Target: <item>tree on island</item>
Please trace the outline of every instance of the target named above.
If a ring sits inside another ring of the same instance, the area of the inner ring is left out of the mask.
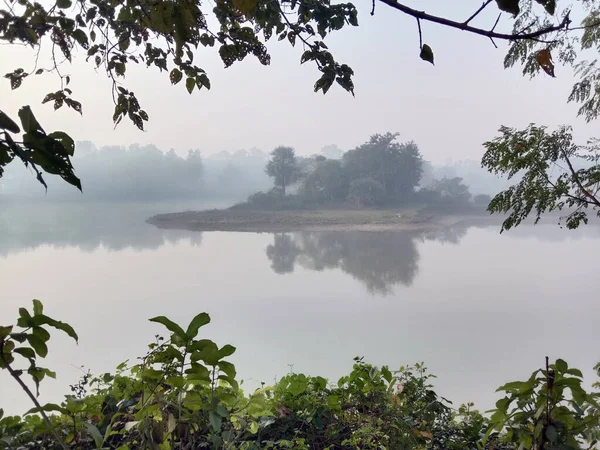
[[[282,196],[286,196],[286,188],[288,187],[297,181],[299,174],[298,165],[295,154],[294,148],[281,146],[271,152],[271,158],[266,166],[266,172],[270,177],[274,178],[274,183],[277,188],[281,189]]]

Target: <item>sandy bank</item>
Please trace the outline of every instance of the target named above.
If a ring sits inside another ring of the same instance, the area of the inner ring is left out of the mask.
[[[485,214],[475,215],[451,215],[429,214],[413,209],[365,209],[360,210],[314,210],[292,211],[258,211],[224,210],[190,211],[155,215],[146,221],[151,224],[163,229],[179,229],[195,231],[269,232],[318,231],[342,230],[347,231],[389,231],[412,230],[427,230],[450,226],[466,220],[487,221],[491,218]]]

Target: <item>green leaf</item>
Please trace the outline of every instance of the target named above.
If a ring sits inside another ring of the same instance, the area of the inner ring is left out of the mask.
[[[216,406],[215,411],[218,415],[224,418],[228,417],[229,416],[229,412],[225,406],[221,404],[220,404]]]
[[[555,365],[556,365],[556,369],[561,373],[565,373],[568,369],[568,365],[567,362],[562,359],[557,359]]]
[[[48,403],[38,408],[38,407],[33,408],[27,411],[24,415],[35,414],[41,412],[41,411],[46,412],[59,412],[66,415],[69,415],[69,411],[65,408],[55,404]]]
[[[182,72],[179,69],[175,68],[170,72],[170,80],[173,85],[175,85],[180,82],[183,76]]]
[[[43,314],[43,306],[42,302],[36,299],[34,299],[33,302],[33,307],[34,315],[37,316]]]
[[[420,58],[434,65],[434,55],[432,50],[430,46],[426,44],[423,44],[420,54]]]
[[[497,5],[500,10],[503,11],[513,14],[513,16],[517,16],[519,14],[520,10],[519,4],[519,0],[496,0]]]
[[[48,136],[53,139],[57,141],[64,147],[70,157],[74,155],[75,145],[74,140],[67,134],[61,131],[57,131],[49,134]]]
[[[569,369],[564,373],[578,377],[583,378],[583,374],[582,373],[579,369],[573,368]]]
[[[91,423],[87,422],[86,421],[85,425],[87,432],[91,435],[94,440],[97,449],[98,449],[102,448],[104,440],[103,436],[102,435],[96,426]]]
[[[558,438],[558,434],[556,429],[553,425],[549,425],[546,429],[546,433],[545,431],[546,436],[550,442],[556,442]]]
[[[78,336],[74,329],[68,324],[64,322],[56,320],[42,314],[34,317],[32,322],[34,326],[47,325],[65,333],[72,338],[78,343]]]
[[[383,366],[381,370],[382,375],[385,380],[390,384],[393,378],[392,374],[388,368],[387,366]]]
[[[12,333],[13,326],[0,326],[0,340],[4,339]]]
[[[46,343],[43,340],[36,336],[32,334],[31,334],[27,336],[27,340],[28,342],[38,355],[43,358],[47,356],[48,350]]]
[[[198,333],[199,328],[211,322],[210,316],[206,313],[200,313],[193,318],[189,325],[187,329],[186,334],[190,339],[196,337]]]
[[[87,49],[89,45],[88,41],[88,37],[82,29],[76,29],[73,33],[72,35],[75,40],[85,49]]]
[[[236,370],[234,365],[232,363],[225,361],[219,361],[218,365],[220,370],[224,373],[229,377],[231,378],[235,378],[236,374]]]
[[[224,358],[233,354],[236,350],[234,346],[227,344],[220,349],[218,353],[219,358]]]
[[[23,328],[27,328],[33,325],[33,320],[30,314],[26,308],[21,307],[20,309],[19,307],[19,318],[17,322],[17,325]]]
[[[191,94],[196,84],[195,78],[191,77],[188,77],[186,80],[186,88],[190,94]]]
[[[26,358],[31,359],[35,359],[35,353],[31,348],[25,347],[19,347],[14,350],[14,352],[19,354]]]
[[[20,129],[16,123],[3,112],[0,109],[0,128],[3,129],[7,130],[13,133],[19,133]]]
[[[70,8],[72,4],[71,0],[57,0],[56,4],[58,8],[65,9]]]
[[[36,327],[32,329],[32,334],[36,336],[45,342],[46,342],[50,339],[50,335],[46,329],[41,327]]]
[[[219,431],[221,427],[222,418],[214,411],[210,411],[209,414],[209,420],[210,424],[214,431]]]
[[[187,341],[188,337],[184,331],[181,327],[164,316],[158,316],[151,319],[150,318],[150,322],[160,323],[166,327],[170,331],[181,338],[182,340]]]

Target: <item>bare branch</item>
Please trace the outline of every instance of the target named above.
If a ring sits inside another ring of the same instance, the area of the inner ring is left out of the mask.
[[[469,25],[467,24],[471,21],[489,5],[492,1],[493,0],[486,0],[478,10],[467,19],[464,23],[464,25]]]
[[[494,39],[498,39],[510,41],[531,40],[558,31],[563,31],[568,30],[571,22],[568,12],[564,17],[560,24],[543,28],[529,33],[511,34],[494,32],[495,24],[493,30],[487,30],[471,26],[466,23],[458,22],[441,17],[432,15],[425,12],[416,10],[398,2],[397,0],[379,0],[383,3],[395,9],[418,19],[428,21],[475,34]]]

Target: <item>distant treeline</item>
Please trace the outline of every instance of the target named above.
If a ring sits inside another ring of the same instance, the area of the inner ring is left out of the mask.
[[[0,180],[0,201],[20,200],[24,199],[50,201],[140,201],[195,200],[239,202],[258,191],[267,191],[273,187],[273,181],[267,174],[265,169],[271,157],[269,153],[256,149],[210,154],[193,149],[182,155],[172,150],[165,152],[152,145],[111,146],[97,147],[90,141],[77,142],[74,160],[75,171],[83,184],[83,195],[56,177],[47,177],[48,192],[43,189],[29,169],[16,164],[11,165]],[[422,160],[419,186],[426,187],[444,178],[462,178],[462,182],[470,187],[470,192],[492,194],[503,188],[505,184],[480,168],[479,163],[471,161],[438,167]],[[308,157],[296,157],[301,172],[307,176],[313,171],[309,178],[303,177],[307,195],[319,195],[319,178],[325,177],[352,154],[362,153],[356,149],[345,152],[333,144]],[[361,161],[355,158],[357,165],[356,170],[365,172]],[[291,192],[296,192],[300,185],[296,183]],[[374,187],[368,184],[364,188]]]

